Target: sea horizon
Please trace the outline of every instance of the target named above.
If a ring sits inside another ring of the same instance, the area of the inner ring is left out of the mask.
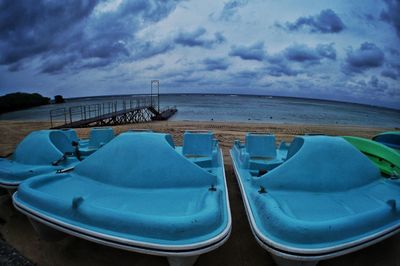
[[[177,92],[173,92],[171,93],[160,93],[160,96],[168,96],[181,95],[188,96],[192,95],[219,96],[232,96],[255,97],[270,97],[286,99],[297,99],[312,100],[326,102],[332,102],[348,104],[357,105],[380,108],[381,109],[387,109],[391,110],[400,111],[400,105],[398,108],[371,104],[356,102],[341,100],[323,98],[319,98],[295,96],[287,96],[267,94],[254,94],[232,93],[207,93],[189,92],[185,93]],[[63,98],[66,100],[74,100],[94,98],[119,97],[145,96],[151,95],[149,93],[140,93],[136,94],[114,94],[85,96],[69,97]]]
[[[160,95],[160,107],[177,106],[178,112],[168,120],[173,121],[198,121],[233,122],[311,125],[346,125],[395,128],[400,128],[400,110],[364,104],[313,98],[279,96],[269,95],[263,95],[212,93],[169,93]],[[122,109],[122,100],[148,95],[149,94],[118,94],[116,95],[102,95],[66,98],[66,102],[62,104],[52,104],[1,114],[0,120],[37,121],[50,121],[50,110],[58,108],[67,108],[82,105],[100,104],[117,101],[118,110]],[[54,120],[63,120],[62,117]]]

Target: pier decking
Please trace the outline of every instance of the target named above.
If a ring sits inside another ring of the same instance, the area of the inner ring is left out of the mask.
[[[116,101],[104,102],[105,103],[83,105],[68,107],[54,109],[50,111],[50,117],[51,127],[55,129],[64,128],[73,128],[97,126],[119,125],[133,123],[147,122],[157,120],[167,120],[178,111],[175,106],[171,106],[159,109],[159,95],[142,95],[140,96],[133,96]],[[59,125],[60,121],[64,124]]]

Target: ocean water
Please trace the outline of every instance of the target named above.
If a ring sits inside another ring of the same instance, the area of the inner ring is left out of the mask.
[[[224,121],[291,124],[323,124],[354,125],[374,127],[400,127],[400,110],[396,110],[363,105],[311,99],[278,97],[262,96],[216,95],[194,95],[160,95],[160,106],[163,107],[175,105],[179,111],[169,120],[180,121]],[[127,96],[105,96],[100,97],[73,99],[67,100],[65,104],[51,105],[47,105],[0,115],[0,120],[26,120],[49,121],[49,113],[51,109],[89,104],[97,104],[112,101],[120,101]],[[118,108],[122,108],[121,101]]]

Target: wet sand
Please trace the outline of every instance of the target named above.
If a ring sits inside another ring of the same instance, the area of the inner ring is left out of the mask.
[[[246,132],[265,132],[274,133],[278,140],[290,141],[294,135],[309,133],[322,133],[330,135],[355,135],[369,138],[379,132],[394,129],[390,128],[371,128],[351,126],[323,125],[293,125],[209,122],[170,122],[166,121],[113,127],[116,133],[120,133],[129,129],[150,129],[156,131],[171,133],[177,145],[181,144],[184,130],[212,130],[218,139],[223,150],[225,159],[226,175],[233,221],[232,233],[228,241],[221,247],[200,257],[196,265],[274,265],[271,256],[258,245],[252,234],[245,212],[237,182],[233,173],[232,164],[228,151],[235,139],[243,140]],[[27,218],[14,209],[9,196],[4,195],[0,197],[0,233],[5,241],[30,260],[38,265],[168,265],[166,258],[124,251],[104,246],[74,237],[70,237],[59,242],[47,242],[39,238],[35,233]],[[320,262],[318,265],[400,265],[400,234],[372,246],[351,254]],[[0,155],[5,155],[12,152],[17,144],[30,132],[34,130],[49,128],[49,123],[43,122],[28,122],[0,121]],[[87,137],[90,129],[77,129],[79,136],[83,138]]]

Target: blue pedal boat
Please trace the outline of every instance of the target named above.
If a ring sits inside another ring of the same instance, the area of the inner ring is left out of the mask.
[[[120,135],[76,166],[73,170],[62,173],[43,175],[23,182],[13,197],[14,206],[29,217],[38,233],[48,233],[52,229],[112,247],[167,257],[171,265],[192,265],[200,254],[210,251],[220,246],[228,239],[231,228],[231,219],[222,153],[211,134],[184,134],[184,148],[175,148],[172,138],[169,134],[142,132],[127,132]],[[182,155],[182,150],[190,150],[190,156]]]
[[[74,149],[69,140],[61,130],[41,130],[32,132],[19,143],[15,151],[10,158],[0,158],[0,187],[8,189],[11,191],[15,190],[21,182],[31,177],[55,171],[73,166],[79,162],[78,158],[75,156]]]
[[[364,248],[399,232],[400,226],[400,179],[390,179],[382,177],[378,168],[364,155],[341,137],[315,136],[301,136],[294,139],[289,148],[285,162],[260,177],[252,175],[251,170],[243,166],[239,158],[238,150],[232,147],[231,152],[235,172],[240,187],[248,218],[254,235],[258,243],[271,253],[278,265],[315,265],[318,261],[338,256]]]
[[[400,131],[390,131],[388,132],[384,132],[377,135],[372,138],[373,140],[381,143],[389,147],[394,149],[398,152],[400,152]]]

